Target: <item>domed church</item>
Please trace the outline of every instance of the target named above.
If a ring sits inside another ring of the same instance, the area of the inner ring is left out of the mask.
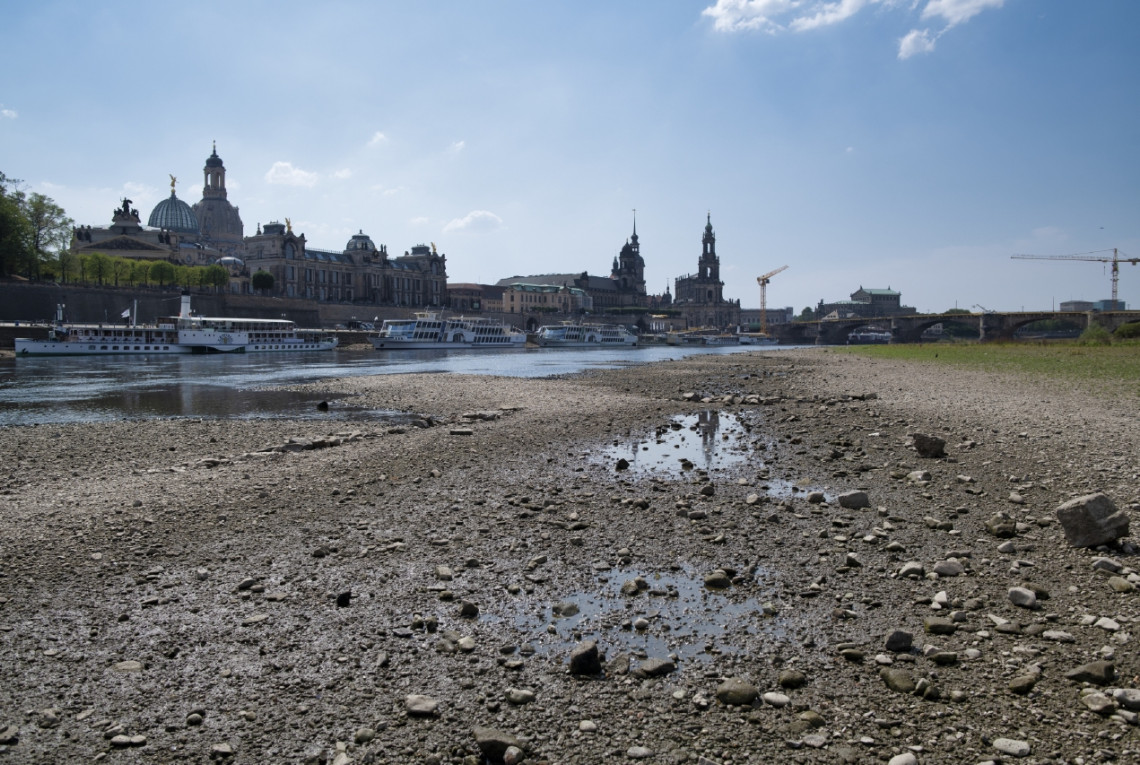
[[[238,209],[228,201],[225,180],[226,171],[222,159],[218,156],[215,142],[211,156],[205,161],[202,199],[193,206],[193,212],[197,217],[202,244],[229,253],[243,244],[244,228]]]

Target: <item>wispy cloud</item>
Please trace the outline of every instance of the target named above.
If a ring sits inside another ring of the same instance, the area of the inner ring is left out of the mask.
[[[376,146],[384,143],[388,140],[384,133],[379,131],[376,131],[366,144],[369,146]]]
[[[342,180],[350,178],[353,174],[351,168],[344,168],[333,173],[333,177],[337,179]]]
[[[812,14],[798,17],[792,20],[789,25],[791,29],[798,31],[805,31],[840,23],[854,15],[868,5],[879,0],[841,0],[837,1],[817,6]]]
[[[996,9],[1002,7],[1004,0],[929,0],[922,13],[922,19],[941,19],[947,23],[947,28],[966,22],[983,11],[992,8]]]
[[[443,232],[448,233],[455,232],[478,233],[489,233],[503,228],[503,220],[493,213],[485,210],[475,210],[460,218],[454,219],[445,225]]]
[[[289,162],[279,161],[274,163],[265,176],[265,181],[270,184],[279,185],[311,187],[318,182],[318,174],[314,172],[308,172],[294,166]]]
[[[4,108],[0,110],[0,117],[7,119],[17,119],[18,115],[17,111],[10,109]]]
[[[922,6],[918,18],[923,22],[944,24],[941,30],[915,29],[899,40],[898,57],[904,59],[933,51],[938,38],[948,30],[966,22],[986,10],[1002,8],[1005,0],[926,0],[925,4],[920,0],[716,0],[715,4],[705,8],[701,15],[712,19],[714,31],[727,33],[757,31],[773,35],[789,31],[802,33],[843,23],[867,8],[878,7],[913,14]]]
[[[449,148],[449,151],[454,154],[457,154],[463,151],[466,145],[464,140],[459,140],[452,143]]]
[[[904,60],[918,54],[932,53],[935,47],[935,38],[931,37],[929,30],[916,30],[911,31],[899,40],[898,58]]]
[[[425,216],[418,216],[410,219],[409,224],[419,226],[428,224],[431,220]]]

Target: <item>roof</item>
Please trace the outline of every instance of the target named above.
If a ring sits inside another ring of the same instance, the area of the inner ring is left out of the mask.
[[[154,207],[149,217],[147,226],[181,233],[199,235],[199,222],[190,205],[177,198],[172,189],[170,197],[162,200]]]
[[[858,290],[869,295],[890,296],[901,296],[900,292],[891,290],[889,287],[886,289],[868,288],[864,288],[861,286]]]

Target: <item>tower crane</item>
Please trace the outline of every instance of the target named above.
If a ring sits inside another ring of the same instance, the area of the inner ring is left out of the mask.
[[[761,305],[760,303],[761,317],[761,334],[767,334],[766,294],[766,288],[772,277],[788,268],[789,266],[785,265],[757,278],[757,281],[760,287]]]
[[[1103,253],[1109,253],[1109,249],[1069,255],[1046,255],[1016,254],[1011,256],[1012,259],[1062,260],[1069,261],[1088,261],[1106,263],[1111,263],[1111,295],[1112,303],[1114,310],[1118,305],[1118,293],[1119,263],[1129,263],[1133,265],[1140,263],[1140,258],[1127,257],[1121,258],[1117,248],[1113,248],[1111,258]]]

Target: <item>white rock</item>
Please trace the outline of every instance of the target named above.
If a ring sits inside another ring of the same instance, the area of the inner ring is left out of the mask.
[[[1031,752],[1031,748],[1028,742],[1006,738],[998,738],[993,741],[994,748],[1003,753],[1013,757],[1027,757]]]

